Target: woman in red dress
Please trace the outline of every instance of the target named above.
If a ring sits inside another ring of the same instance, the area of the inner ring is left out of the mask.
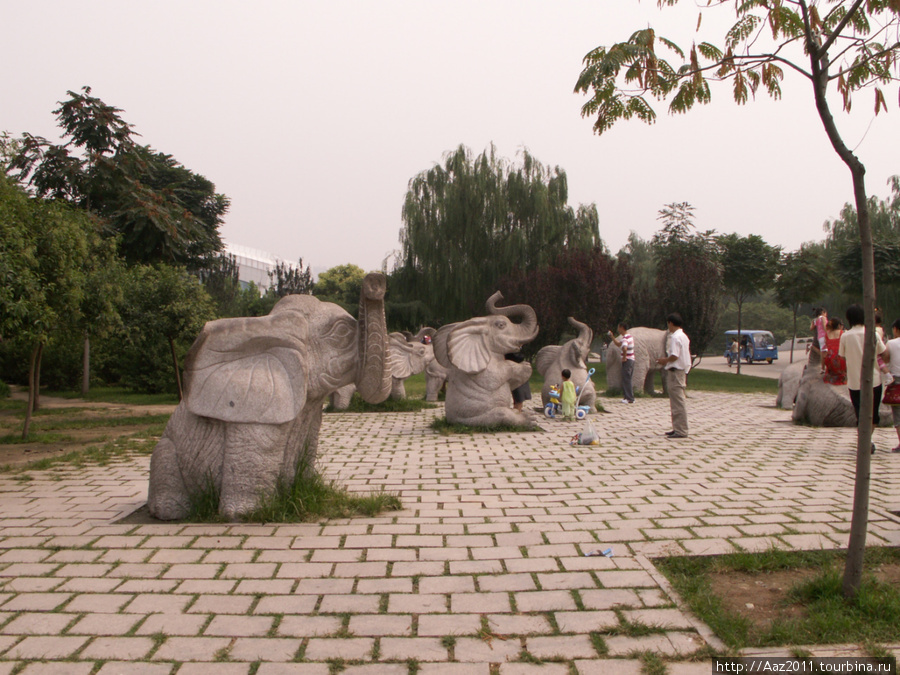
[[[827,384],[836,385],[847,385],[846,368],[845,358],[839,355],[840,338],[843,333],[843,324],[841,320],[835,317],[828,321],[825,338],[827,351],[823,353],[824,380]]]

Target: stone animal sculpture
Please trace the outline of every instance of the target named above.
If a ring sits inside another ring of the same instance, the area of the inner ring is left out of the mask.
[[[823,427],[857,427],[856,417],[846,388],[826,384],[821,373],[821,353],[815,345],[809,352],[808,361],[802,373],[792,412],[792,418],[794,422]]]
[[[432,328],[423,328],[416,336],[408,331],[389,333],[391,361],[390,366],[392,382],[391,398],[396,400],[406,398],[404,382],[409,376],[424,372],[428,356],[433,360],[433,350],[431,344],[424,344],[423,339],[426,335],[430,338],[436,330]],[[331,396],[331,406],[337,410],[345,410],[349,407],[353,394],[356,390],[356,384],[350,384],[335,391]]]
[[[776,407],[787,410],[792,410],[799,388],[801,377],[807,364],[801,360],[791,364],[784,369],[779,377],[778,392],[775,403]]]
[[[499,290],[489,298],[486,304],[489,315],[443,326],[436,333],[433,339],[435,359],[449,371],[445,403],[445,412],[448,422],[472,426],[492,427],[506,425],[531,428],[535,425],[533,411],[518,411],[511,408],[512,400],[511,389],[519,386],[530,379],[532,368],[527,361],[520,363],[504,359],[505,354],[516,352],[538,335],[537,317],[533,309],[528,305],[495,306],[503,298]],[[513,323],[512,317],[521,319],[521,323]]]
[[[628,331],[634,337],[635,364],[633,374],[633,385],[634,391],[643,391],[648,395],[654,392],[654,374],[662,369],[657,362],[658,358],[665,357],[666,339],[667,331],[648,327],[634,327]],[[607,388],[611,390],[622,390],[622,379],[621,350],[611,343],[606,352],[606,366]]]
[[[596,392],[594,383],[588,380],[588,371],[586,363],[593,337],[593,329],[569,316],[568,321],[578,332],[577,336],[561,345],[544,346],[536,355],[535,364],[536,369],[544,378],[544,383],[541,391],[542,407],[551,401],[550,392],[551,385],[562,383],[562,369],[569,369],[572,382],[578,387],[586,387],[580,393],[579,405],[588,406],[591,411],[595,411]]]
[[[425,372],[426,380],[426,401],[434,402],[438,401],[440,392],[448,378],[449,373],[448,369],[441,365],[435,357],[433,344],[427,344]]]
[[[371,402],[382,402],[390,393],[389,349],[384,316],[385,277],[380,274],[368,274],[363,281],[358,322],[339,306],[308,295],[290,295],[281,299],[267,316],[218,320],[207,323],[187,355],[185,366],[185,399],[178,405],[151,457],[148,507],[151,515],[164,521],[187,517],[192,495],[213,486],[219,494],[218,513],[232,521],[253,510],[261,497],[272,493],[280,481],[292,481],[299,470],[313,472],[324,401],[333,391],[353,382],[364,399]]]
[[[808,361],[801,375],[792,414],[793,422],[825,427],[857,427],[857,419],[849,395],[849,391],[846,385],[832,385],[825,383],[821,371],[821,351],[814,344],[809,350]],[[882,426],[889,426],[893,423],[890,407],[882,405],[879,412]],[[787,407],[788,403],[782,397],[782,407]]]

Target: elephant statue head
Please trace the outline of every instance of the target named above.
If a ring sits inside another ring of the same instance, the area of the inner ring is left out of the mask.
[[[544,379],[541,395],[543,406],[550,402],[550,391],[551,385],[562,383],[562,370],[566,369],[570,370],[572,382],[578,387],[585,387],[580,393],[580,405],[588,406],[593,412],[595,408],[596,394],[594,383],[588,379],[587,360],[593,338],[593,330],[588,326],[569,316],[568,321],[577,331],[577,336],[562,345],[550,345],[542,348],[536,355],[535,366]]]
[[[369,274],[362,285],[358,322],[339,306],[307,295],[290,295],[281,299],[267,316],[218,320],[207,323],[187,355],[185,366],[185,394],[152,454],[148,505],[152,516],[166,520],[186,517],[191,496],[210,484],[219,492],[219,513],[232,520],[252,511],[261,495],[272,494],[279,481],[292,481],[300,468],[310,472],[314,466],[324,398],[340,388],[353,383],[365,400],[380,403],[391,393],[390,358],[384,315],[385,278],[380,274]]]
[[[662,372],[662,367],[658,365],[657,359],[666,356],[666,341],[667,331],[659,329],[646,327],[635,327],[628,330],[634,339],[635,362],[632,377],[633,389],[651,396],[654,392],[654,382],[655,372]],[[621,351],[611,343],[606,352],[606,366],[607,388],[611,390],[622,390],[622,374]],[[663,377],[662,385],[664,392],[667,386]]]
[[[520,351],[522,347],[538,335],[537,315],[529,305],[496,306],[502,296],[499,290],[489,298],[486,305],[489,315],[443,326],[435,334],[433,340],[435,360],[448,371],[445,411],[448,422],[474,426],[495,426],[506,425],[532,427],[534,423],[533,414],[513,410],[511,390],[528,381],[531,375],[531,363],[517,363],[503,358],[506,354]],[[513,318],[521,319],[517,324]]]

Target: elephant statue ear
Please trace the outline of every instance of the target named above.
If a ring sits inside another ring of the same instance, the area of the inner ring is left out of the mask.
[[[468,374],[474,374],[483,371],[490,362],[491,354],[482,325],[474,325],[463,323],[442,327],[435,336],[435,355],[439,362],[447,368],[451,365]],[[445,328],[453,328],[442,335]]]
[[[409,342],[404,333],[390,333],[391,376],[400,379],[405,379],[424,370],[426,350],[423,344],[416,342]]]
[[[287,311],[269,316],[218,320],[207,323],[187,355],[185,366],[185,404],[192,413],[228,422],[277,424],[287,422],[297,417],[306,402],[308,380],[305,361],[306,327],[305,318],[296,312]]]
[[[559,345],[548,345],[539,350],[535,358],[535,369],[543,376],[557,362],[561,348]]]

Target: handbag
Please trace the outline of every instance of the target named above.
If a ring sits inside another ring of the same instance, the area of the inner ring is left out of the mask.
[[[885,388],[882,402],[886,405],[895,406],[900,405],[900,382],[893,382]]]

